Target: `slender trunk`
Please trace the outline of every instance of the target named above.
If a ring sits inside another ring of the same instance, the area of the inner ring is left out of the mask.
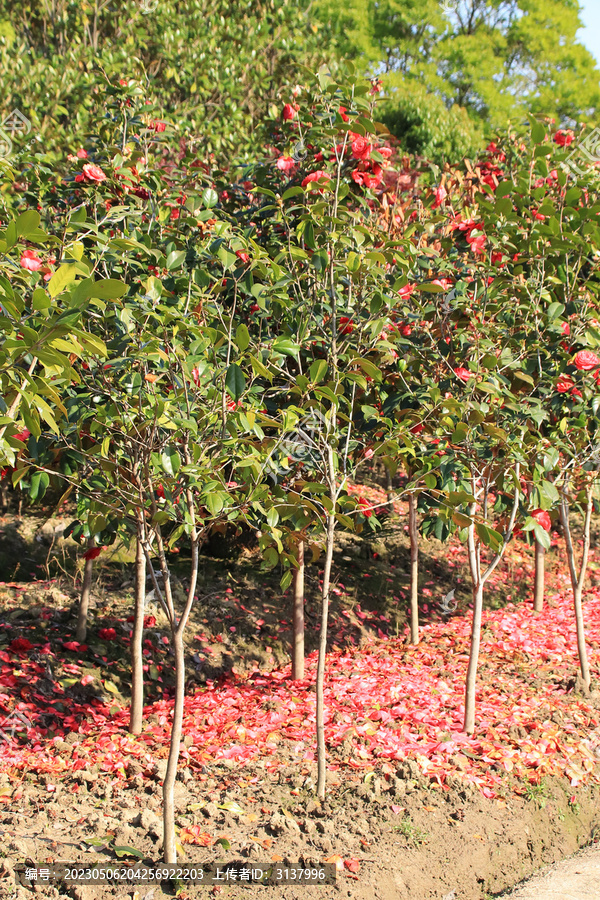
[[[136,548],[134,621],[131,639],[131,674],[132,684],[129,731],[133,734],[140,734],[142,730],[143,718],[144,683],[143,676],[143,631],[145,608],[146,582],[146,560],[143,547],[144,533],[143,521],[139,520],[137,528]]]
[[[177,858],[175,824],[174,788],[180,751],[184,705],[185,689],[185,663],[183,639],[183,632],[181,628],[171,630],[175,660],[175,669],[176,677],[174,706],[170,740],[170,749],[165,777],[163,785],[163,807],[164,847],[163,856],[165,864],[176,864]]]
[[[89,604],[90,600],[93,570],[93,558],[85,560],[82,590],[80,598],[77,623],[75,637],[77,641],[81,643],[85,641],[87,632]],[[88,540],[87,545],[88,550],[93,549],[95,545],[95,537],[91,536]]]
[[[386,465],[385,469],[386,479],[386,483],[387,501],[390,512],[394,514],[394,493],[392,475],[390,471]]]
[[[293,636],[292,659],[292,680],[303,680],[305,672],[305,655],[304,640],[305,636],[304,605],[305,601],[304,590],[304,542],[301,541],[298,546],[298,553],[297,557],[298,567],[294,572],[293,587]]]
[[[541,612],[543,608],[545,575],[545,548],[535,539],[535,570],[534,593],[534,612]]]
[[[465,695],[465,713],[463,731],[467,733],[473,733],[475,726],[476,685],[478,661],[480,647],[483,598],[483,582],[473,585],[473,615],[469,661],[467,673]]]
[[[419,571],[418,564],[419,547],[417,521],[417,499],[414,493],[410,493],[408,501],[408,519],[410,542],[410,593],[411,615],[411,644],[415,645],[419,643],[419,620],[418,597],[418,575]]]
[[[326,776],[326,758],[324,716],[324,683],[327,640],[328,613],[330,581],[333,556],[335,521],[335,515],[329,514],[327,521],[327,530],[326,553],[323,577],[321,623],[316,684],[316,723],[318,768],[317,787],[317,796],[322,802],[325,798]]]
[[[577,644],[581,676],[585,689],[589,691],[591,679],[585,637],[585,630],[582,599],[590,547],[590,533],[592,502],[592,483],[587,488],[587,503],[584,527],[584,533],[583,550],[579,573],[577,573],[575,555],[569,520],[569,507],[567,497],[568,481],[565,480],[560,506],[560,517],[565,539],[569,569],[573,593],[575,618],[576,622]]]

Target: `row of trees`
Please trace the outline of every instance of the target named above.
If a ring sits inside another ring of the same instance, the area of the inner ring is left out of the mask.
[[[297,79],[304,65],[314,72],[323,61],[333,68],[349,57],[382,81],[385,100],[379,115],[407,150],[441,163],[479,154],[490,131],[524,119],[527,113],[552,116],[562,125],[593,121],[600,97],[599,77],[592,55],[576,40],[581,24],[578,7],[569,0],[428,0],[388,0],[386,4],[353,0],[341,6],[331,0],[303,0],[299,3],[237,0],[125,0],[117,5],[104,0],[55,0],[42,4],[24,0],[0,0],[0,67],[5,115],[17,108],[32,122],[32,134],[60,159],[65,142],[96,129],[94,99],[110,84],[133,77],[142,82],[160,110],[168,110],[168,127],[179,139],[194,143],[200,134],[203,153],[213,152],[223,164],[238,156],[253,160],[257,139],[264,144],[264,120],[285,85]]]
[[[533,120],[529,134],[509,133],[489,146],[480,159],[440,173],[395,159],[384,127],[375,121],[376,88],[349,73],[343,82],[322,71],[316,83],[295,88],[272,125],[279,146],[232,180],[189,152],[167,167],[143,89],[133,80],[112,87],[103,100],[112,104],[110,121],[72,159],[66,178],[38,156],[7,172],[0,284],[2,409],[0,451],[13,484],[38,499],[56,478],[79,497],[76,536],[86,540],[89,563],[118,532],[130,535],[137,547],[130,728],[136,734],[143,728],[142,641],[147,570],[171,628],[176,674],[171,750],[164,786],[165,862],[176,860],[173,791],[179,753],[185,686],[184,634],[196,593],[200,545],[214,528],[247,526],[257,532],[265,567],[282,569],[282,590],[296,582],[295,676],[302,677],[302,565],[306,552],[324,560],[317,693],[318,796],[327,788],[324,686],[330,580],[336,530],[377,526],[376,517],[347,488],[364,460],[381,459],[390,472],[405,469],[414,544],[417,497],[426,505],[440,537],[455,532],[467,545],[473,592],[472,644],[465,693],[465,732],[476,728],[475,690],[485,586],[518,526],[547,548],[550,523],[560,515],[567,541],[583,685],[589,688],[582,596],[597,468],[598,376],[598,175],[593,167],[578,175],[562,165],[571,150],[563,134]],[[166,552],[182,539],[192,548],[185,598],[176,598]],[[583,557],[578,566],[568,515],[574,504],[586,510]],[[414,564],[412,638],[419,639]]]

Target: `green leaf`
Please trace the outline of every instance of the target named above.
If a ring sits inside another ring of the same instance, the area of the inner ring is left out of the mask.
[[[107,300],[113,299],[117,299],[125,295],[128,289],[126,284],[116,279],[102,279],[92,283],[88,289],[90,297]]]
[[[244,352],[248,347],[250,342],[250,338],[248,329],[246,325],[242,323],[237,327],[236,332],[236,343],[240,352]]]
[[[217,808],[240,815],[245,815],[245,810],[235,801],[225,801],[220,804],[217,804]]]
[[[73,282],[77,275],[78,271],[75,265],[66,264],[61,266],[54,274],[48,283],[47,288],[49,294],[53,298],[62,292],[69,284]]]
[[[145,859],[145,854],[137,849],[126,846],[113,846],[112,848],[116,855],[120,858],[131,856],[141,859]]]
[[[212,188],[206,188],[201,195],[201,200],[203,204],[206,208],[212,208],[217,205],[219,199],[216,191]]]
[[[47,309],[51,306],[51,300],[44,289],[40,288],[36,288],[32,294],[32,309],[36,311],[41,311]]]
[[[475,526],[478,536],[483,543],[495,552],[498,553],[501,549],[504,543],[504,539],[500,533],[482,523],[475,523]]]
[[[177,474],[181,465],[181,458],[176,448],[168,447],[161,453],[161,462],[163,469],[168,475],[173,476]]]
[[[185,261],[186,257],[186,251],[184,250],[179,251],[173,250],[168,254],[166,262],[166,268],[170,271],[178,268],[182,266]]]
[[[204,497],[204,502],[207,509],[208,509],[212,516],[217,516],[222,510],[224,506],[224,494],[216,492],[212,492]]]
[[[244,375],[241,369],[236,363],[231,363],[227,371],[225,383],[229,395],[237,402],[243,394],[246,384]]]
[[[27,237],[29,234],[37,229],[40,223],[40,214],[35,210],[27,210],[18,216],[16,220],[16,225],[17,235],[20,237]]]
[[[319,383],[325,378],[328,368],[328,364],[326,360],[315,360],[311,365],[309,369],[310,377],[313,383]]]

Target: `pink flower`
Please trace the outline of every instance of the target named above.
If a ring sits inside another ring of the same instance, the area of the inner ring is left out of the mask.
[[[387,147],[380,147],[379,149],[378,147],[378,152],[386,159],[387,159],[391,158],[392,152],[391,148]]]
[[[288,103],[284,105],[282,115],[284,121],[289,121],[294,119],[296,115],[296,111],[292,105]]]
[[[559,130],[554,135],[553,139],[556,144],[560,146],[568,146],[574,141],[574,136],[572,132],[568,131]]]
[[[563,335],[568,336],[570,335],[570,327],[569,323],[565,322],[563,322],[561,328]]]
[[[466,383],[475,376],[469,370],[463,367],[459,367],[454,369],[455,376],[461,380]]]
[[[106,175],[100,167],[92,164],[84,164],[82,173],[85,179],[91,181],[100,183],[106,180]]]
[[[447,192],[444,186],[439,186],[435,192],[435,200],[433,206],[434,209],[439,207],[444,200],[447,196]]]
[[[374,456],[374,452],[371,448],[367,448],[364,453],[364,458],[366,459],[370,459]]]
[[[353,158],[363,161],[369,160],[371,154],[372,146],[365,138],[359,136],[356,137],[351,146]]]
[[[600,358],[595,354],[593,352],[584,350],[577,353],[573,361],[576,368],[581,371],[589,371],[600,365]]]
[[[551,529],[551,519],[549,514],[547,511],[540,509],[536,509],[531,512],[530,515],[533,518],[549,533]]]
[[[280,171],[287,172],[293,170],[296,164],[294,160],[290,156],[282,156],[278,158],[276,162],[276,166]]]
[[[302,183],[302,187],[306,187],[307,185],[320,179],[327,179],[329,182],[330,178],[329,175],[322,170],[317,170],[317,171],[308,175],[303,179]]]
[[[86,150],[82,148],[81,148],[76,152],[76,157],[80,159],[86,159],[88,158],[88,154]]]
[[[30,271],[38,271],[43,265],[43,261],[38,258],[36,250],[28,250],[23,251],[20,262],[22,267]]]

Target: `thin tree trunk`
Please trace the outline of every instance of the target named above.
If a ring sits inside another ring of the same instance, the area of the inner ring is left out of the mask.
[[[545,579],[545,549],[536,538],[535,543],[535,570],[534,593],[534,612],[541,612],[543,608]]]
[[[410,493],[408,500],[408,519],[410,542],[410,593],[411,615],[411,644],[415,645],[419,643],[419,620],[418,597],[418,577],[419,571],[418,562],[419,546],[417,522],[417,499],[414,493]]]
[[[75,635],[76,640],[81,643],[85,641],[87,632],[89,605],[90,600],[93,570],[93,558],[85,559],[85,562],[82,589],[80,598],[77,623]],[[87,545],[88,550],[95,548],[95,537],[91,536],[88,540]]]
[[[590,532],[592,505],[592,495],[593,483],[589,485],[587,491],[587,501],[584,530],[583,552],[579,572],[577,574],[575,555],[569,520],[569,507],[567,498],[568,480],[565,480],[560,505],[560,516],[564,534],[573,595],[576,624],[577,644],[581,677],[586,690],[589,691],[591,680],[585,637],[585,630],[582,599],[590,547]]]
[[[390,471],[387,466],[385,466],[386,480],[387,503],[391,513],[394,513],[394,493],[392,475]]]
[[[326,776],[326,756],[324,718],[324,683],[327,640],[328,613],[330,581],[334,546],[335,515],[329,514],[327,521],[327,530],[326,553],[323,577],[321,623],[316,684],[316,722],[318,771],[317,784],[317,796],[322,802],[325,798]]]
[[[465,699],[465,715],[463,727],[463,731],[467,733],[473,733],[475,726],[476,685],[478,662],[480,648],[483,599],[483,582],[473,586],[473,616],[471,636],[471,643],[466,682]]]
[[[168,864],[176,864],[177,858],[175,824],[174,788],[177,772],[182,731],[185,690],[185,663],[183,639],[183,632],[178,628],[171,631],[175,658],[176,681],[174,706],[170,740],[170,748],[167,767],[163,787],[164,862]]]
[[[301,541],[298,546],[298,552],[297,556],[298,568],[294,570],[293,587],[293,636],[292,659],[292,680],[303,680],[305,672],[305,648],[304,644],[305,634],[304,607],[305,602],[304,585],[304,542]]]
[[[502,545],[483,573],[481,569],[481,545],[479,537],[475,539],[475,523],[473,519],[476,509],[476,503],[469,506],[469,514],[472,520],[468,530],[468,554],[473,593],[473,614],[470,651],[465,690],[465,709],[463,731],[470,734],[475,730],[476,685],[478,662],[480,649],[484,586],[503,556],[513,531],[519,504],[520,488],[519,489],[520,463],[515,466],[516,484],[511,514]],[[477,496],[476,478],[472,475],[472,496]],[[487,498],[484,496],[484,513],[487,507]]]
[[[145,608],[146,584],[146,561],[143,544],[145,538],[143,521],[139,519],[137,525],[136,548],[135,579],[134,621],[131,639],[131,674],[132,684],[129,731],[133,734],[140,734],[142,730],[143,719],[144,682],[143,673],[143,632]]]

